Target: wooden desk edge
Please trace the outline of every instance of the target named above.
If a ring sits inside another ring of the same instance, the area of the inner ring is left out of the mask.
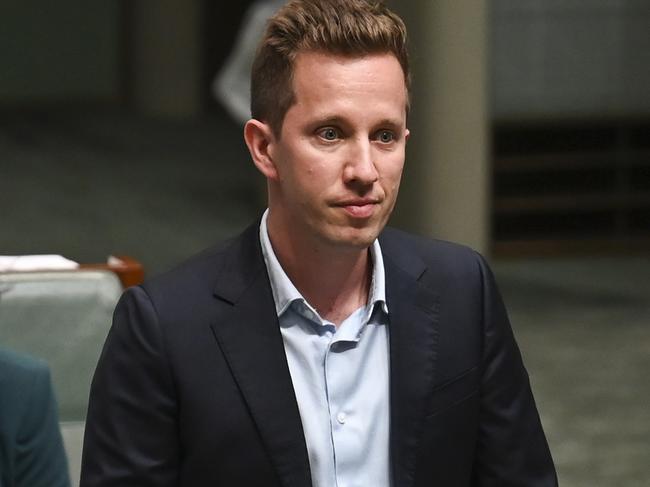
[[[142,283],[144,279],[144,270],[142,264],[133,258],[126,256],[114,256],[115,258],[111,262],[103,264],[80,264],[79,270],[90,269],[107,270],[115,273],[120,280],[124,288],[130,287]]]

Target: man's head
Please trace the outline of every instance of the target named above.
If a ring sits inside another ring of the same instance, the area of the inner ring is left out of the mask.
[[[405,147],[409,132],[406,126],[408,102],[408,73],[404,26],[400,19],[378,3],[362,0],[294,0],[285,6],[271,21],[253,70],[253,118],[247,122],[243,133],[254,163],[267,180],[270,212],[268,222],[269,234],[275,246],[295,249],[300,245],[313,249],[359,250],[368,247],[383,229],[395,204],[405,157]]]
[[[372,54],[389,53],[395,56],[403,71],[407,92],[410,84],[410,76],[405,26],[402,20],[378,0],[292,0],[281,8],[270,20],[258,48],[252,69],[251,86],[251,112],[253,117],[269,124],[277,136],[281,136],[281,129],[285,114],[295,100],[293,81],[296,56],[302,52],[317,52],[348,57],[356,57]]]

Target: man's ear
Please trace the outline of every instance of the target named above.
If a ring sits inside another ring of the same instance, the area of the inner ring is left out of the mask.
[[[251,119],[245,124],[244,131],[244,138],[252,158],[253,162],[259,171],[269,180],[278,180],[278,172],[272,157],[270,148],[275,142],[275,136],[269,124],[260,121],[256,119]]]

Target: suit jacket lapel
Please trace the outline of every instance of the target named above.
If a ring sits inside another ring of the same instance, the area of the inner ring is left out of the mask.
[[[222,301],[224,312],[212,326],[219,345],[226,358],[268,452],[285,487],[302,487],[312,485],[308,456],[301,421],[284,349],[272,295],[257,236],[258,226],[253,225],[230,248],[214,294]]]
[[[419,435],[427,404],[430,400],[435,371],[435,360],[437,356],[439,297],[437,293],[420,283],[419,279],[426,270],[424,263],[412,256],[400,256],[392,251],[382,243],[385,265],[387,298],[390,320],[389,331],[390,335],[391,425],[391,451],[394,485],[398,487],[406,487],[413,484],[418,450]]]

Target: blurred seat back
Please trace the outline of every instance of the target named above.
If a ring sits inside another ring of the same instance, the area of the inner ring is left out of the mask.
[[[70,271],[6,273],[0,275],[0,342],[3,346],[41,358],[47,361],[51,369],[53,382],[58,401],[61,427],[70,465],[71,478],[74,486],[78,483],[83,433],[90,383],[102,347],[111,324],[113,310],[123,288],[114,272],[102,270],[76,270]]]

